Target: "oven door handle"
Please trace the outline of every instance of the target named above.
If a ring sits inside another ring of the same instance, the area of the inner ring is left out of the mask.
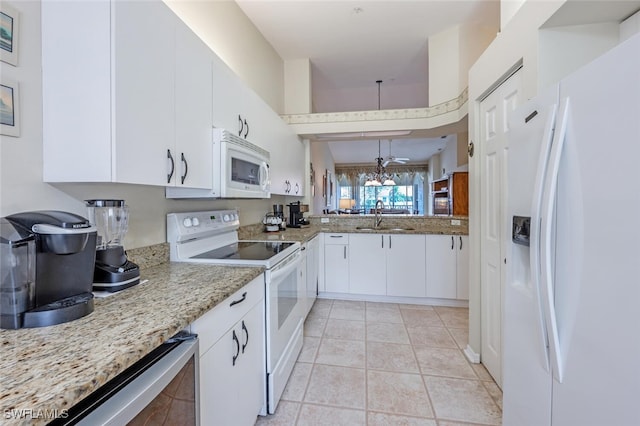
[[[299,264],[301,259],[301,254],[299,250],[296,253],[290,256],[282,262],[275,267],[271,269],[271,282],[278,280],[281,276],[285,276],[293,270],[297,268]]]

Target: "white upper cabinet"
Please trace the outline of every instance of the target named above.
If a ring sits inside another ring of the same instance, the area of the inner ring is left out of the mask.
[[[271,152],[271,163],[270,167],[271,181],[271,194],[294,196],[304,196],[305,158],[305,146],[287,124],[282,121],[279,116],[276,116],[267,143],[269,146],[268,150]]]
[[[162,2],[42,2],[43,113],[44,180],[54,182],[111,182],[198,187],[211,187],[211,179],[207,177],[211,167],[210,143],[211,113],[211,54],[176,15]]]
[[[175,116],[176,138],[176,171],[175,175],[176,185],[194,188],[212,188],[212,63],[214,55],[207,45],[185,25],[178,25],[176,31],[176,68],[175,99],[176,111]]]
[[[115,154],[112,166],[115,172],[111,180],[118,182],[170,185],[167,169],[168,149],[173,153],[175,171],[175,65],[175,17],[167,7],[153,2],[116,2],[112,4],[115,11],[112,34],[114,57],[112,83],[113,96],[112,101],[114,120],[112,124],[115,134],[112,141]]]
[[[257,144],[253,137],[255,133],[252,131],[254,126],[248,105],[251,103],[250,95],[250,91],[225,63],[216,56],[213,62],[213,73],[212,77],[213,91],[213,127],[225,129],[234,134]]]

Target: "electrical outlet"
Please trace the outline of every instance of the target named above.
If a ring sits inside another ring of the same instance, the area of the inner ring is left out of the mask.
[[[329,218],[321,218],[321,223],[328,223],[330,222]]]
[[[451,221],[451,225],[455,226],[459,226],[461,225],[461,221],[458,219],[452,219]]]

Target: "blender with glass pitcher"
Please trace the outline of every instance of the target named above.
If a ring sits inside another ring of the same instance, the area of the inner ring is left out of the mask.
[[[128,222],[129,212],[124,200],[98,199],[94,200],[85,200],[87,204],[89,220],[97,229],[96,255],[93,290],[113,292],[119,291],[139,283],[140,279],[140,273],[138,265],[128,260],[123,246],[122,241],[128,229]]]

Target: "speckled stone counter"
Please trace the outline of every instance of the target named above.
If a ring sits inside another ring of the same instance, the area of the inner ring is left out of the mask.
[[[131,365],[263,272],[262,268],[179,263],[164,263],[142,270],[141,276],[147,282],[102,299],[96,299],[94,312],[84,318],[51,327],[14,330],[0,330],[0,407],[3,411],[0,417],[0,424],[44,424],[53,419],[42,413],[68,409]],[[20,420],[12,418],[8,410],[31,410],[32,415],[26,416]],[[41,413],[42,418],[31,418]]]
[[[321,232],[354,233],[386,233],[464,235],[468,235],[468,217],[464,216],[447,217],[441,216],[386,215],[382,215],[381,229],[356,229],[360,227],[372,227],[374,222],[374,215],[326,215],[322,216],[310,216],[311,227],[303,228],[287,228],[283,231],[277,232],[263,232],[264,226],[260,224],[244,226],[239,229],[239,238],[247,240],[283,240],[304,242],[309,240]],[[322,223],[322,218],[326,219],[329,223]],[[459,224],[452,224],[452,220]]]

